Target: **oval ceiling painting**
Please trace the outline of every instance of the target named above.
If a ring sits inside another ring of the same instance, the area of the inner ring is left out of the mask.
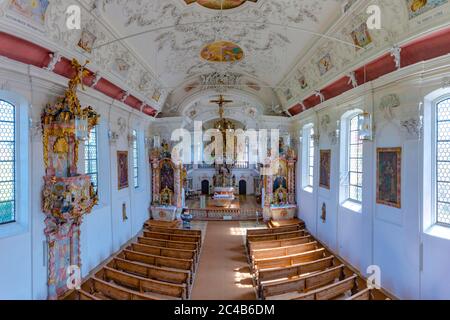
[[[219,10],[224,9],[224,10],[228,9],[232,9],[240,6],[246,2],[248,1],[251,2],[256,2],[259,0],[185,0],[185,1],[188,5],[196,2],[197,3],[202,6],[210,9]]]
[[[231,42],[225,41],[218,41],[207,45],[202,49],[201,53],[201,57],[205,60],[212,62],[236,62],[242,60],[244,57],[244,53],[242,49],[236,44]]]

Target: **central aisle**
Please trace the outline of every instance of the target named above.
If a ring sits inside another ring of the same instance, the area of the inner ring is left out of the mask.
[[[231,221],[210,221],[208,224],[198,270],[192,292],[192,300],[255,300],[256,296],[252,285],[252,281],[249,267],[246,256],[242,233],[239,222]]]

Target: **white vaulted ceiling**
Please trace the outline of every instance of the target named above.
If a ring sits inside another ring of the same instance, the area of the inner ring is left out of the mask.
[[[169,93],[190,83],[195,77],[214,72],[225,73],[236,73],[252,79],[261,87],[276,87],[279,83],[294,66],[299,59],[318,39],[317,34],[324,33],[336,20],[341,14],[341,0],[254,0],[250,1],[236,0],[224,1],[243,5],[227,10],[218,10],[206,8],[195,1],[173,0],[102,0],[100,6],[101,17],[115,32],[153,71],[165,87]],[[204,46],[219,40],[234,42],[244,51],[242,60],[234,62],[210,62],[203,59],[200,54]],[[216,0],[199,0],[200,3],[218,4]],[[171,102],[176,104],[182,101],[175,101]],[[305,30],[317,33],[316,35]]]

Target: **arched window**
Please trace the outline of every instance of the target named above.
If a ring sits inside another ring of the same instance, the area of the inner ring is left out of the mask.
[[[0,100],[0,224],[4,224],[14,222],[16,221],[16,111],[14,105],[4,100]]]
[[[95,190],[98,191],[98,131],[96,126],[90,130],[89,139],[85,141],[85,173],[91,177],[91,181],[94,185]]]
[[[350,201],[358,203],[362,203],[363,171],[363,142],[360,138],[359,127],[359,117],[362,112],[361,110],[352,110],[344,114],[341,119],[341,169],[340,167],[341,174],[340,199],[341,203],[346,201]]]
[[[314,167],[315,155],[314,132],[314,127],[312,124],[308,124],[303,128],[302,137],[303,144],[302,167],[302,181],[303,188],[307,191],[312,192],[314,184]]]
[[[136,130],[132,130],[132,140],[133,138],[132,146],[133,166],[133,176],[134,186],[135,188],[139,188],[139,151],[138,134]]]
[[[435,169],[435,203],[434,218],[436,224],[450,226],[450,98],[447,98],[436,103],[435,110],[435,127],[434,152],[433,156]]]

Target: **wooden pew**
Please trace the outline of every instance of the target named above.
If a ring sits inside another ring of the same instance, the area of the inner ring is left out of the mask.
[[[104,267],[95,274],[95,278],[111,283],[112,282],[116,284],[141,293],[157,299],[162,299],[171,300],[175,298],[178,299],[187,299],[187,289],[186,284],[174,284],[141,277],[130,274],[107,267]]]
[[[313,238],[309,235],[306,236],[288,239],[275,240],[263,241],[250,242],[248,248],[251,255],[252,250],[269,249],[283,247],[296,245],[303,244],[313,241]]]
[[[117,285],[112,283],[107,282],[96,278],[95,277],[91,277],[81,285],[81,289],[86,292],[91,296],[93,296],[101,300],[164,300],[156,296],[152,296],[133,291]]]
[[[81,289],[78,290],[75,290],[70,293],[64,300],[103,300]]]
[[[145,232],[144,233],[144,237],[138,237],[138,242],[143,244],[161,247],[164,247],[178,249],[195,250],[198,252],[199,248],[198,244],[194,242],[184,242],[168,240],[159,239],[151,238],[149,233]]]
[[[320,271],[330,268],[334,266],[334,256],[330,256],[319,260],[303,263],[287,267],[266,269],[262,270],[257,270],[255,276],[256,274],[257,285],[259,286],[266,281],[276,280],[281,279],[298,277],[303,275],[309,273]]]
[[[151,226],[167,228],[178,228],[182,222],[177,220],[169,221],[154,220],[150,219],[151,220],[147,220],[144,224],[144,228],[148,226]]]
[[[357,293],[357,275],[353,275],[353,276],[332,284],[316,289],[306,293],[287,293],[287,294],[270,297],[266,300],[329,300],[341,297],[350,290],[353,295]]]
[[[197,243],[200,248],[201,245],[201,237],[199,236],[194,236],[188,235],[190,236],[184,235],[178,235],[174,234],[162,233],[150,231],[145,231],[144,234],[145,237],[154,238],[154,239],[169,240],[173,241],[186,242]]]
[[[144,253],[149,254],[166,257],[176,258],[181,259],[189,259],[196,260],[196,251],[192,250],[175,249],[160,247],[151,246],[143,244],[136,243],[132,243],[131,245],[126,248],[129,250],[131,250]]]
[[[296,218],[292,219],[284,220],[280,220],[274,221],[276,220],[270,220],[268,224],[269,229],[270,228],[274,228],[287,226],[294,225],[300,225],[300,227],[305,226],[305,222],[303,220]]]
[[[288,226],[275,228],[263,229],[247,229],[246,235],[248,236],[259,235],[265,235],[277,233],[281,233],[295,231],[303,229],[298,225],[291,225],[293,226]]]
[[[139,262],[160,267],[165,267],[183,270],[187,270],[192,272],[194,268],[194,264],[193,260],[181,259],[165,257],[157,256],[129,250],[126,249],[117,255],[117,257],[127,260]]]
[[[251,255],[252,260],[257,259],[264,259],[292,255],[302,253],[309,251],[312,251],[319,248],[318,241],[295,245],[276,248],[266,249],[262,249],[252,250]]]
[[[247,236],[247,244],[252,242],[261,241],[262,241],[289,239],[301,237],[307,235],[307,231],[303,229],[299,230],[288,232],[277,233],[265,235],[251,235]]]
[[[326,270],[309,275],[292,279],[279,281],[268,283],[264,283],[258,288],[261,299],[267,299],[268,297],[280,295],[292,292],[304,292],[307,290],[315,289],[315,288],[327,285],[333,282],[337,279],[342,280],[345,278],[344,271],[345,265],[341,265]]]
[[[315,261],[324,258],[326,252],[324,248],[320,248],[315,250],[297,254],[294,255],[277,257],[265,259],[254,259],[253,262],[254,270],[275,268],[291,266],[296,265],[302,263]]]
[[[367,288],[357,293],[346,299],[347,300],[373,300],[373,297],[372,290]]]
[[[135,262],[130,261],[119,258],[114,258],[106,265],[109,267],[121,271],[147,278],[166,282],[171,283],[181,284],[185,283],[189,285],[192,283],[192,279],[190,271],[160,267],[153,266],[146,264]]]
[[[145,228],[149,231],[171,234],[183,235],[194,236],[200,236],[201,238],[201,230],[190,229],[188,230],[184,229],[172,228],[168,228],[153,226],[147,226],[146,224]]]

